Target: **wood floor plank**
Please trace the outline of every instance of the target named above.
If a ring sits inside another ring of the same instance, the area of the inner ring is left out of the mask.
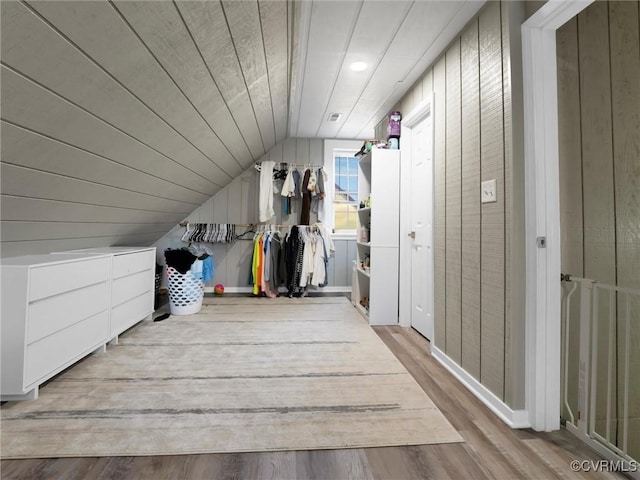
[[[606,472],[571,472],[571,460],[600,460],[599,456],[565,430],[547,433],[536,432],[530,429],[512,430],[503,423],[463,386],[452,377],[429,353],[429,342],[413,330],[400,327],[376,327],[375,331],[462,436],[465,443],[350,449],[136,457],[77,458],[5,460],[0,463],[1,479],[118,479],[217,479],[330,480],[357,479],[378,480],[432,479],[443,480],[471,479],[484,480],[527,479],[542,480],[590,478],[595,480],[626,478],[622,474]],[[229,306],[239,303],[229,296],[223,301]]]

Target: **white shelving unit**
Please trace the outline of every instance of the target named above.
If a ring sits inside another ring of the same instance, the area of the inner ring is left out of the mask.
[[[398,323],[399,240],[399,195],[400,173],[400,150],[374,149],[359,159],[359,171],[360,199],[371,196],[371,207],[358,209],[357,272],[354,278],[353,291],[358,293],[355,299],[355,306],[371,325],[393,325]],[[363,239],[361,233],[363,226],[367,233]]]

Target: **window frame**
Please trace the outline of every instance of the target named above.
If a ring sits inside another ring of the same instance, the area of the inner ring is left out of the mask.
[[[352,150],[333,149],[333,167],[332,184],[334,191],[331,200],[333,205],[332,220],[334,224],[333,229],[336,234],[340,235],[356,235],[357,227],[357,212],[360,199],[358,158]],[[336,229],[336,209],[337,205],[354,205],[355,207],[353,214],[355,219],[355,225],[353,229]],[[340,202],[336,200],[337,193],[334,189],[338,183],[338,177],[341,175],[347,178],[348,190],[345,191],[346,194],[355,194],[357,200]],[[347,170],[346,175],[336,171],[336,162],[339,158],[343,158],[347,160]],[[356,167],[355,175],[350,172],[351,166],[350,161],[355,159]],[[355,178],[357,185],[357,190],[351,190],[351,178]]]
[[[332,238],[337,239],[356,239],[356,230],[345,230],[335,231],[335,215],[334,208],[335,186],[335,152],[340,152],[345,154],[344,156],[355,157],[355,154],[362,148],[363,140],[348,140],[326,139],[324,142],[324,169],[327,175],[328,180],[325,184],[326,189],[325,206],[325,219],[323,223],[333,232]],[[361,181],[359,169],[358,170],[358,192],[359,200],[362,195]]]

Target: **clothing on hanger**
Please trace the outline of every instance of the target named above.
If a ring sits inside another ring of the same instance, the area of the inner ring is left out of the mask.
[[[309,180],[311,176],[311,172],[308,168],[304,173],[304,175],[301,192],[302,196],[302,202],[300,222],[301,225],[309,225],[310,221],[311,195],[311,193],[308,189],[309,184]]]

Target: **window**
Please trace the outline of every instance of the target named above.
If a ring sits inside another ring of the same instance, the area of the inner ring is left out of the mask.
[[[355,232],[357,225],[357,212],[359,200],[358,191],[358,158],[349,152],[334,151],[334,163],[333,167],[334,187],[333,210],[334,228],[335,232],[340,232],[344,233]]]

